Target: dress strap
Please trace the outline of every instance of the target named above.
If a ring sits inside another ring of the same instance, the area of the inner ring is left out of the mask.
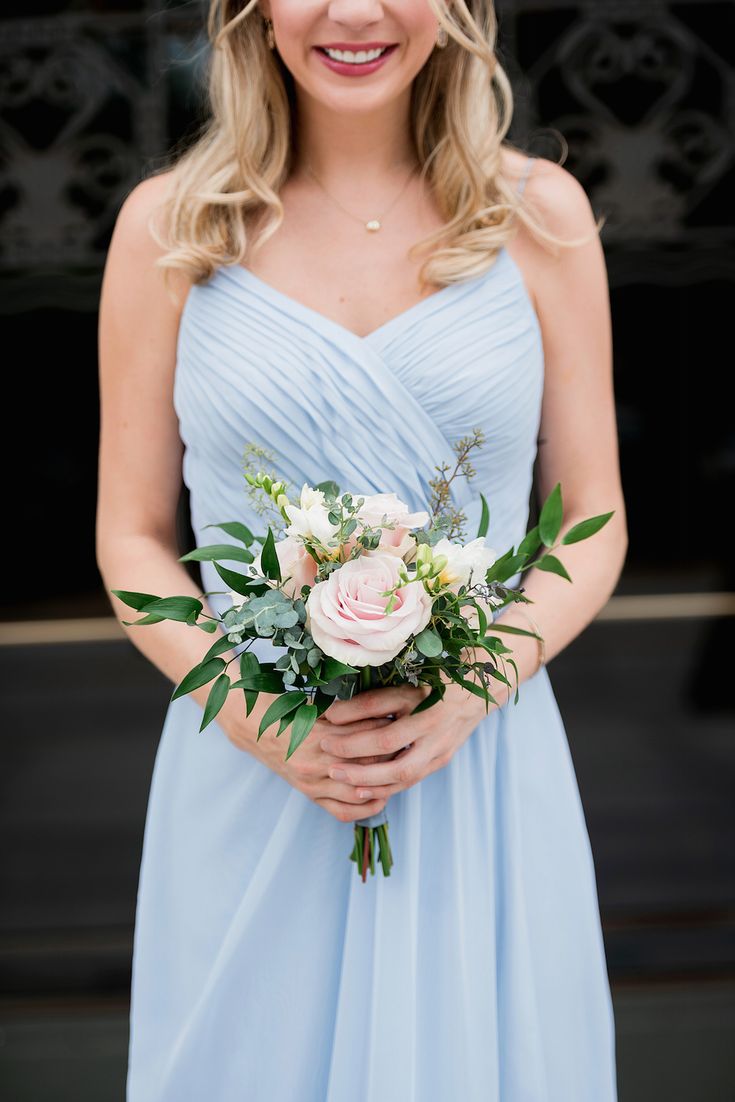
[[[531,170],[533,164],[536,158],[533,156],[528,156],[525,166],[523,175],[519,183],[517,190],[518,194],[522,194]]]

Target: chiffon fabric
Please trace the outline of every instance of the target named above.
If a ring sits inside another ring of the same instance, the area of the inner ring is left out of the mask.
[[[199,733],[203,709],[188,695],[169,704],[157,750],[149,795],[137,897],[126,1102],[616,1102],[614,1023],[591,849],[569,745],[546,668],[521,684],[520,699],[486,715],[445,767],[390,798],[387,807],[394,867],[362,881],[352,860],[353,830],[230,741],[216,721]],[[246,493],[241,463],[244,446],[252,441],[269,448],[292,489],[329,479],[356,493],[395,491],[411,510],[426,508],[437,463],[453,459],[452,442],[481,426],[487,444],[472,453],[476,476],[453,482],[455,503],[466,512],[468,539],[476,536],[482,490],[491,506],[487,543],[501,554],[525,535],[544,381],[544,356],[539,322],[520,269],[504,248],[486,273],[443,288],[362,337],[271,286],[240,265],[219,268],[208,283],[191,287],[180,322],[174,392],[197,545],[233,541],[211,525],[239,518],[257,533],[265,530]],[[212,564],[203,563],[203,581],[212,609],[221,613],[231,603]],[[254,647],[262,660],[273,660],[280,652],[264,639]]]

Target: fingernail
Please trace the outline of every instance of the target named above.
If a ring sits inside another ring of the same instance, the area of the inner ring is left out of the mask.
[[[347,779],[347,775],[345,771],[341,769],[337,768],[330,769],[330,776],[333,779],[343,780]]]
[[[369,790],[359,790],[358,793],[358,797],[363,798],[370,798],[373,796],[373,792]]]
[[[328,739],[322,739],[320,745],[323,751],[330,751],[330,744]]]

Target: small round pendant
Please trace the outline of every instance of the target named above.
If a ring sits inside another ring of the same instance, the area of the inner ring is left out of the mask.
[[[379,220],[375,219],[366,222],[366,230],[373,232],[377,231],[381,228],[381,224]]]

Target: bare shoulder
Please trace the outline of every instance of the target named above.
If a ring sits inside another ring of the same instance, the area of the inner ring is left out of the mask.
[[[535,158],[530,170],[525,189],[525,195],[542,224],[550,233],[564,238],[569,237],[585,236],[595,228],[595,218],[589,198],[584,188],[572,173],[557,163],[540,157]]]
[[[163,204],[169,193],[172,173],[168,171],[145,178],[130,190],[123,201],[118,212],[108,252],[104,280],[133,278],[142,280],[150,290],[159,286],[168,298],[170,293],[164,290],[163,269],[155,263],[167,251],[159,236],[163,233]],[[177,298],[173,308],[181,308],[190,282],[182,272],[172,271],[170,275],[171,292]]]
[[[556,309],[560,292],[572,297],[594,285],[602,295],[606,278],[604,255],[594,212],[586,191],[573,174],[558,163],[536,156],[527,177],[524,193],[529,216],[547,233],[563,242],[576,242],[568,246],[545,241],[519,218],[517,230],[509,245],[509,251],[522,273],[527,290],[537,315],[543,321]]]

